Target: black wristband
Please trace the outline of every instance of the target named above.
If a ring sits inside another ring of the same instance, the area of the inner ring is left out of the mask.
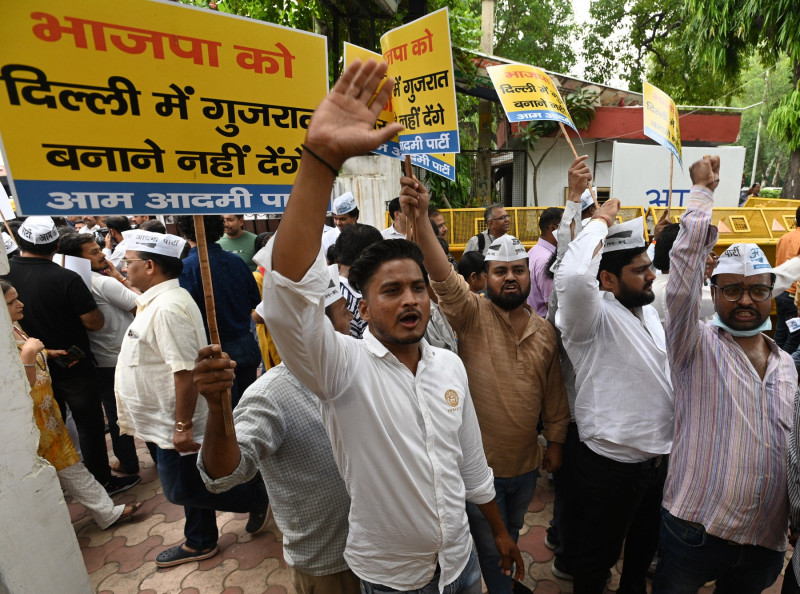
[[[335,177],[339,175],[339,170],[334,167],[328,162],[314,152],[308,147],[304,144],[301,144],[301,148],[329,168]]]

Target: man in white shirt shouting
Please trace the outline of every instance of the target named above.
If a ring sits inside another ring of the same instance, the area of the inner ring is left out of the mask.
[[[361,341],[337,334],[325,317],[321,301],[330,280],[320,249],[319,229],[323,223],[333,181],[345,159],[370,151],[402,129],[397,123],[375,131],[375,121],[394,84],[390,77],[371,101],[386,72],[386,64],[353,62],[316,110],[307,133],[300,167],[279,232],[255,259],[265,267],[264,288],[265,320],[286,366],[321,400],[323,420],[332,442],[335,459],[352,500],[345,560],[362,581],[364,592],[408,591],[480,594],[480,572],[464,508],[465,500],[478,504],[492,526],[503,569],[510,574],[514,562],[518,580],[525,574],[519,550],[506,530],[496,504],[492,473],[487,465],[464,367],[456,355],[429,345],[423,338],[430,315],[430,304],[422,269],[422,254],[416,246],[404,240],[381,241],[369,247],[350,269],[349,280],[363,294],[358,310],[369,325]]]

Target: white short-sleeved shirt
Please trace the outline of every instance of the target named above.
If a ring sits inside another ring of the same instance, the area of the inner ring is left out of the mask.
[[[105,321],[103,328],[98,331],[91,331],[87,333],[91,344],[92,352],[97,362],[98,367],[115,367],[123,338],[134,318],[132,311],[136,306],[137,295],[114,278],[92,271],[92,292],[99,309],[103,313]]]

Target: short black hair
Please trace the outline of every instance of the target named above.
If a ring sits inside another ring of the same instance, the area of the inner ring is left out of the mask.
[[[799,228],[800,228],[800,207],[798,207],[796,211],[795,217],[796,219],[796,227]]]
[[[121,216],[117,215],[107,217],[106,222],[106,227],[122,234],[124,231],[131,230],[131,226],[130,221],[127,216]],[[146,223],[143,223],[142,229]]]
[[[254,248],[255,252],[259,251],[267,244],[269,240],[275,232],[262,232],[257,235],[254,239]]]
[[[638,256],[647,251],[647,245],[641,247],[623,250],[619,250],[606,253],[602,255],[598,272],[598,280],[600,272],[607,271],[617,277],[619,277],[623,268],[628,265]]]
[[[90,244],[95,243],[94,233],[69,233],[61,237],[59,243],[59,252],[66,255],[82,258],[82,246],[85,244]]]
[[[389,202],[388,206],[388,210],[390,218],[394,221],[394,214],[402,211],[400,204],[399,197],[395,197]]]
[[[224,223],[221,215],[208,215],[203,217],[207,243],[213,243],[220,239],[224,233]],[[175,217],[175,222],[179,232],[185,239],[196,242],[196,237],[193,216],[189,215],[183,215]]]
[[[337,261],[340,264],[347,266],[352,266],[366,248],[377,242],[383,241],[383,237],[380,232],[376,228],[369,225],[356,223],[355,225],[351,225],[345,226],[338,237],[335,242]]]
[[[396,239],[392,240],[383,240],[375,243],[366,248],[349,270],[348,281],[354,289],[364,295],[377,269],[386,262],[405,259],[411,259],[419,266],[422,276],[426,277],[423,264],[423,255],[419,247],[414,243],[404,239]]]
[[[139,226],[139,229],[156,233],[162,234],[166,234],[166,228],[164,224],[160,221],[156,219],[151,219],[144,222]]]
[[[485,271],[485,258],[479,251],[471,251],[464,253],[459,261],[458,268],[458,273],[462,275],[467,282],[472,272],[478,275]]]
[[[486,207],[484,214],[484,219],[487,225],[489,221],[494,210],[500,208],[504,208],[504,205],[501,203],[493,203]]]
[[[171,257],[149,252],[138,251],[137,253],[139,258],[143,260],[151,260],[159,267],[163,274],[170,279],[174,279],[179,277],[183,269],[183,261],[179,258]]]
[[[328,264],[332,264],[337,263],[337,253],[336,246],[337,245],[333,244],[329,246],[327,251],[325,255]]]
[[[549,226],[553,224],[559,224],[563,215],[563,208],[551,207],[543,211],[539,218],[539,225],[540,233],[542,234],[546,233]]]
[[[55,241],[44,244],[35,244],[19,237],[17,233],[17,243],[20,250],[37,255],[45,256],[53,254],[58,251],[59,243],[60,238],[55,240]],[[91,235],[92,242],[94,240],[93,235]]]
[[[428,209],[428,215],[429,217],[433,217],[437,215],[441,215],[442,213],[435,207],[429,204]]]
[[[660,233],[654,249],[653,263],[654,267],[664,273],[668,273],[670,268],[670,254],[671,250],[680,230],[680,223],[672,223],[665,226]]]

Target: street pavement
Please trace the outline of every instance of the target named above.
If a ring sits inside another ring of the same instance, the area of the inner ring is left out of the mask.
[[[218,513],[218,525],[220,530],[219,553],[210,559],[159,570],[154,561],[158,553],[183,541],[183,509],[166,501],[154,465],[144,444],[137,439],[142,481],[137,486],[115,498],[116,503],[143,502],[143,506],[133,520],[102,532],[94,523],[81,504],[69,503],[68,507],[94,591],[104,594],[294,594],[283,557],[280,532],[272,520],[266,531],[254,536],[245,532],[248,514]],[[537,594],[564,594],[572,592],[572,583],[555,578],[550,570],[554,553],[544,546],[545,530],[552,516],[553,490],[547,478],[539,478],[539,484],[526,516],[519,543],[526,566],[525,585]],[[607,592],[615,592],[619,579],[622,561],[613,569]],[[765,592],[779,594],[783,577]],[[699,591],[704,594],[713,592],[713,587],[705,587]]]

